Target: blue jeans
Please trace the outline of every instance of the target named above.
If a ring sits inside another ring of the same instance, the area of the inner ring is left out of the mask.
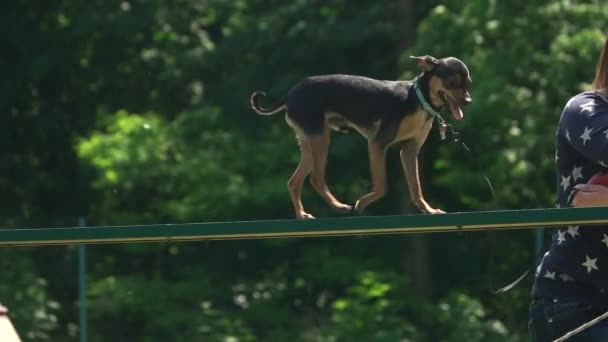
[[[546,342],[553,341],[587,322],[592,320],[605,312],[608,308],[594,308],[590,305],[577,302],[556,302],[546,299],[534,300],[530,306],[528,327],[533,342]],[[607,318],[567,340],[569,342],[591,342],[608,341],[608,318]]]

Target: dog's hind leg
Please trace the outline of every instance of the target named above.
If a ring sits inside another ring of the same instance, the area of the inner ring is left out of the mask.
[[[313,165],[313,161],[310,144],[296,129],[296,135],[301,151],[301,156],[299,164],[294,172],[288,182],[288,187],[296,215],[297,218],[315,218],[304,210],[301,198],[301,194],[304,180],[311,172]]]
[[[313,187],[327,202],[333,209],[339,212],[346,213],[350,212],[352,210],[352,206],[342,203],[336,199],[330,191],[326,183],[325,172],[330,140],[330,131],[328,126],[325,124],[320,134],[316,135],[311,135],[307,137],[310,144],[313,160],[313,168],[310,180]]]
[[[386,168],[386,147],[383,145],[376,142],[369,142],[368,147],[370,167],[372,186],[372,191],[358,199],[355,205],[355,212],[360,213],[371,203],[386,195],[387,191]]]

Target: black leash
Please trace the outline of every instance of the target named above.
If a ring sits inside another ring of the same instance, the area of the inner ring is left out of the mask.
[[[472,152],[468,146],[461,140],[459,132],[455,131],[449,123],[448,125],[445,121],[441,120],[440,123],[440,130],[444,129],[444,125],[449,131],[454,143],[458,144],[470,155],[472,155]],[[480,174],[485,181],[491,192],[493,202],[496,198],[494,189],[490,180],[482,170],[481,166],[477,158],[472,158],[479,174]],[[441,136],[443,140],[446,135],[443,134]]]
[[[540,253],[535,260],[536,262],[511,283],[496,290],[495,289],[491,275],[491,271],[494,265],[495,237],[493,234],[493,230],[488,230],[489,250],[490,253],[487,274],[488,272],[488,284],[490,291],[495,294],[504,293],[512,289],[526,277],[529,273],[533,271],[542,251]],[[454,142],[462,147],[466,151],[468,156],[473,156],[473,154],[469,147],[461,140],[459,132],[455,131],[450,124],[446,123],[442,118],[438,118],[441,139],[446,140],[446,131],[449,131],[451,137]],[[492,196],[492,201],[496,201],[496,195],[494,189],[490,180],[483,171],[478,159],[473,157],[473,160],[478,173],[482,176],[489,188]]]

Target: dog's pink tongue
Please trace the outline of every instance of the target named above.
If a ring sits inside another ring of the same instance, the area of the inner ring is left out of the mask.
[[[457,120],[461,120],[463,117],[463,112],[461,108],[452,100],[451,99],[447,102],[449,102],[449,107],[450,111],[453,115],[453,117]]]

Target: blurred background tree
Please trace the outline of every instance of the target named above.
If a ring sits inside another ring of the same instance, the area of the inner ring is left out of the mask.
[[[302,77],[330,73],[349,73],[384,79],[411,79],[417,72],[408,55],[456,56],[467,63],[473,76],[473,104],[465,109],[465,120],[454,124],[474,153],[470,157],[456,145],[440,141],[435,128],[423,149],[421,164],[425,195],[433,205],[452,211],[540,208],[552,206],[554,190],[553,139],[559,114],[568,97],[588,87],[603,39],[608,9],[597,1],[429,1],[297,0],[124,1],[120,2],[58,0],[38,3],[10,2],[2,6],[0,105],[3,133],[0,137],[0,219],[4,228],[74,226],[81,216],[91,225],[278,219],[294,217],[285,184],[298,161],[296,141],[281,117],[261,118],[249,110],[249,95],[257,89],[277,98]],[[162,244],[93,246],[89,248],[90,341],[352,341],[525,341],[530,280],[500,297],[488,292],[488,277],[499,283],[509,282],[532,261],[532,234],[528,231],[498,233],[493,264],[486,234],[453,234]],[[3,249],[0,297],[26,341],[72,341],[78,335],[75,247]],[[328,181],[338,197],[351,203],[369,187],[365,142],[358,135],[336,135],[330,150]],[[411,212],[396,151],[389,152],[390,195],[369,208],[370,216]],[[307,185],[303,200],[315,215],[325,217],[334,215]],[[475,158],[498,192],[493,199],[471,158]]]

